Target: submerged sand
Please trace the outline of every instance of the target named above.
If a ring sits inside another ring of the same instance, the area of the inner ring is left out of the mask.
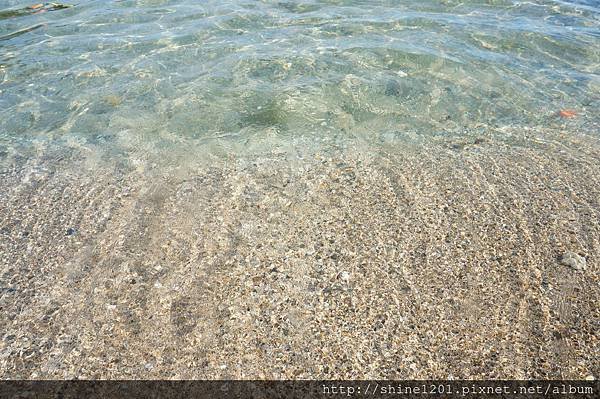
[[[600,145],[598,139],[582,133],[506,130],[504,138],[442,138],[398,150],[352,145],[331,153],[292,159],[284,153],[252,157],[234,157],[212,165],[181,162],[169,168],[118,163],[109,157],[92,162],[86,149],[40,150],[35,156],[6,158],[0,181],[0,377],[5,378],[452,378],[583,378],[600,375],[600,278]],[[560,257],[569,250],[586,258],[586,270],[577,270],[560,262]]]

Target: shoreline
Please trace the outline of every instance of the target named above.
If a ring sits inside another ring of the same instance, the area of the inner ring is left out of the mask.
[[[72,150],[71,155],[49,152],[2,170],[0,222],[0,260],[2,280],[0,324],[7,326],[0,342],[0,378],[39,379],[87,378],[248,379],[380,379],[475,378],[511,379],[544,378],[579,379],[600,375],[598,360],[600,225],[600,144],[591,137],[551,132],[547,137],[515,133],[515,146],[492,138],[435,144],[405,152],[369,151],[357,146],[323,156],[304,157],[291,163],[285,156],[234,158],[222,164],[188,165],[180,160],[157,160],[158,167],[142,169],[100,162],[94,167],[86,150]],[[568,250],[586,257],[587,269],[577,271],[559,261]]]

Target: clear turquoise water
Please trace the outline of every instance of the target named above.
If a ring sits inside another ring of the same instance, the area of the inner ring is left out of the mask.
[[[64,142],[94,149],[111,149],[116,156],[192,151],[220,156],[291,145],[330,145],[357,139],[370,143],[424,140],[450,132],[491,130],[509,126],[550,126],[567,123],[597,135],[600,82],[600,2],[595,0],[565,1],[414,1],[358,1],[354,0],[304,1],[241,1],[141,0],[137,1],[77,1],[72,8],[35,13],[22,9],[32,2],[0,1],[1,10],[19,10],[23,13],[3,13],[0,22],[0,153],[2,157],[40,143]],[[577,110],[577,118],[562,121],[555,113],[562,108]]]

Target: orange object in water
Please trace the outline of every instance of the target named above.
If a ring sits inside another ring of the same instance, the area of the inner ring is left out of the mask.
[[[32,5],[26,8],[32,9],[33,10],[38,9],[43,7],[43,4],[39,3],[39,4]]]
[[[565,109],[559,111],[559,116],[563,118],[573,118],[578,114],[573,110]]]

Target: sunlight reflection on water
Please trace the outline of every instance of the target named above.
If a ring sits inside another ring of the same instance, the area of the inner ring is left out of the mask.
[[[354,139],[391,144],[430,137],[446,132],[475,131],[483,125],[493,129],[509,125],[537,126],[553,123],[557,110],[573,107],[581,116],[573,124],[596,122],[593,110],[598,107],[600,49],[598,9],[594,2],[451,1],[268,1],[206,1],[200,5],[190,0],[83,2],[72,7],[40,13],[27,12],[23,1],[6,1],[1,4],[7,10],[0,21],[0,88],[1,92],[0,145],[7,147],[71,136],[88,145],[129,148],[133,151],[163,152],[193,144],[219,155],[299,142],[325,146]]]

